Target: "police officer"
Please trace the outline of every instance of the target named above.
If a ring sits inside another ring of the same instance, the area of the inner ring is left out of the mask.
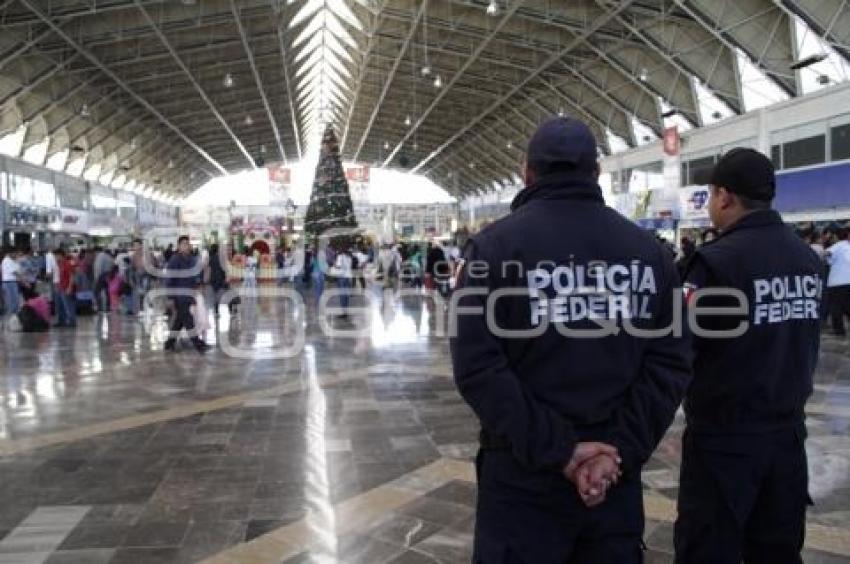
[[[694,378],[685,401],[687,425],[684,437],[675,543],[677,563],[779,563],[801,562],[808,499],[804,407],[810,394],[819,345],[819,312],[823,268],[816,254],[770,208],[776,190],[772,162],[756,150],[738,148],[725,154],[710,173],[709,215],[720,236],[697,250],[685,273],[691,308],[700,328],[694,328],[695,357]],[[720,316],[699,315],[705,305],[730,308]],[[707,288],[722,295],[701,296]]]
[[[569,117],[546,120],[530,140],[524,174],[526,186],[513,201],[511,214],[475,235],[467,243],[454,301],[451,348],[455,378],[459,391],[481,421],[481,444],[477,459],[478,495],[473,561],[486,564],[527,563],[640,563],[644,520],[640,471],[671,422],[690,378],[690,341],[667,330],[675,309],[674,290],[680,283],[672,260],[651,236],[605,205],[599,185],[596,141],[586,125]]]

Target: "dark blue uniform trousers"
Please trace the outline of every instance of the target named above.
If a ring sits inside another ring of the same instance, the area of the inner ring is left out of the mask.
[[[800,554],[804,544],[806,507],[809,503],[807,463],[804,445],[805,429],[797,427],[769,433],[745,436],[705,436],[686,431],[684,436],[678,507],[678,518],[675,528],[676,563],[681,564],[715,564],[736,563],[794,564],[803,563]]]
[[[556,470],[536,471],[525,467],[507,450],[482,450],[477,458],[478,480],[478,496],[473,563],[478,564],[608,564],[629,564],[643,562],[642,537],[644,524],[642,490],[639,476],[627,476],[609,491],[605,502],[594,509],[587,508],[578,495],[574,485]]]

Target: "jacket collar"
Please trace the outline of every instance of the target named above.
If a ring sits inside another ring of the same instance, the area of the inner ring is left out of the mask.
[[[601,190],[596,181],[591,179],[585,174],[567,172],[544,176],[518,193],[511,204],[511,211],[515,211],[527,203],[534,200],[563,200],[567,199],[596,201],[603,203],[604,201]]]
[[[741,218],[729,228],[721,232],[719,238],[721,238],[733,232],[743,229],[763,227],[773,225],[781,225],[784,223],[779,213],[772,209],[760,210],[751,212]]]

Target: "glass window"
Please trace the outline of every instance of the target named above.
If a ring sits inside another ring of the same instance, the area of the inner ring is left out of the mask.
[[[782,158],[781,160],[782,152],[782,145],[773,145],[771,148],[771,160],[775,168],[778,170],[782,169]]]
[[[836,126],[831,128],[831,160],[837,160],[850,159],[850,124]]]
[[[825,162],[826,158],[825,152],[826,148],[824,134],[784,143],[782,153],[784,169],[807,166]]]
[[[55,189],[52,183],[37,180],[21,175],[13,174],[9,176],[8,200],[19,203],[47,207],[55,207],[57,202]]]
[[[136,220],[136,198],[134,194],[120,190],[117,192],[118,196],[118,202],[119,208],[118,212],[119,216],[125,219],[132,220]]]
[[[663,165],[661,161],[657,161],[625,170],[624,179],[628,186],[628,192],[639,192],[660,189],[664,187]]]
[[[61,207],[78,210],[87,210],[87,196],[85,190],[76,190],[66,187],[63,191],[59,193],[59,199]]]
[[[97,184],[91,184],[91,201],[92,211],[104,214],[117,215],[117,202],[114,190]]]
[[[713,167],[716,161],[716,156],[712,156],[695,159],[688,161],[688,168],[687,183],[684,185],[693,185],[705,183],[705,178]]]

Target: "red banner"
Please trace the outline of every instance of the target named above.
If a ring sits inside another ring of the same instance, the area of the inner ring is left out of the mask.
[[[268,169],[270,183],[271,182],[282,184],[291,184],[291,169],[283,166],[270,166]]]
[[[345,171],[347,181],[367,183],[370,181],[370,167],[367,165],[356,165],[358,166],[347,167]]]
[[[679,154],[681,144],[681,140],[679,135],[677,126],[673,126],[664,129],[663,134],[663,149],[666,154],[670,156],[675,156]]]

